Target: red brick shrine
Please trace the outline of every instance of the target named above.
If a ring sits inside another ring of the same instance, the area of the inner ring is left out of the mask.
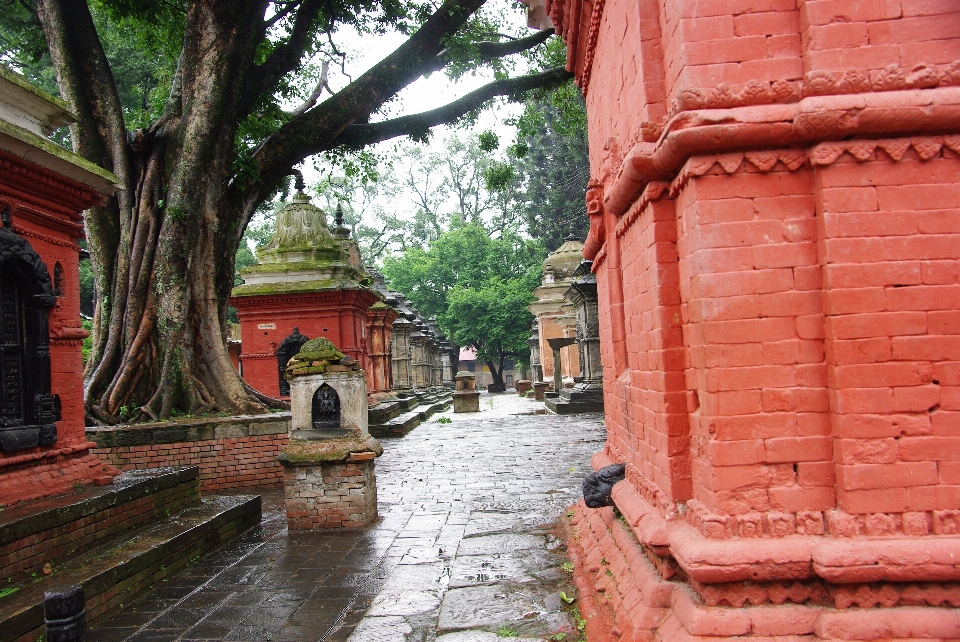
[[[277,228],[267,247],[259,253],[261,263],[240,270],[245,283],[233,289],[231,304],[237,308],[241,330],[242,350],[240,356],[243,378],[258,391],[273,397],[289,397],[289,385],[282,375],[287,362],[308,338],[328,338],[343,353],[357,360],[367,373],[369,390],[376,391],[385,381],[384,375],[374,378],[369,356],[368,311],[381,297],[369,287],[370,279],[364,272],[356,243],[349,238],[349,230],[338,223],[332,231],[328,228],[324,212],[311,204],[304,192],[298,191],[292,202],[277,213]],[[376,347],[377,365],[382,366],[382,327],[386,315],[377,328],[379,342]]]
[[[583,251],[597,278],[608,439],[593,465],[626,464],[626,479],[613,488],[613,508],[589,509],[578,503],[569,523],[579,601],[590,642],[736,638],[809,640],[956,639],[960,637],[960,102],[960,4],[943,0],[658,0],[531,0],[530,19],[541,29],[553,25],[567,44],[568,64],[587,101],[592,179],[587,196],[591,229]]]
[[[78,484],[109,483],[118,471],[102,464],[85,437],[81,347],[89,333],[81,327],[79,292],[79,240],[84,236],[82,211],[101,202],[116,190],[116,177],[48,140],[47,134],[76,120],[61,101],[30,85],[20,76],[0,67],[0,280],[0,485],[4,507],[23,500],[71,492]]]

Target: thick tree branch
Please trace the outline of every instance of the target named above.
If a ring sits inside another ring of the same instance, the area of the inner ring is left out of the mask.
[[[291,120],[265,141],[255,153],[254,159],[259,167],[261,184],[271,187],[295,164],[318,150],[328,149],[333,140],[344,128],[369,115],[395,94],[421,76],[425,66],[442,51],[442,43],[460,29],[485,0],[446,0],[418,31],[384,59],[336,94],[302,115]]]
[[[474,62],[486,63],[495,59],[523,52],[533,48],[544,42],[555,33],[552,28],[536,32],[523,38],[501,42],[491,42],[487,41],[476,44],[480,55]],[[425,68],[424,73],[437,72],[452,61],[452,52],[448,49],[442,52]]]
[[[287,41],[275,48],[261,65],[254,66],[249,75],[238,110],[240,117],[245,117],[256,104],[259,97],[266,91],[272,89],[281,78],[298,67],[307,48],[311,41],[310,36],[315,21],[323,5],[323,0],[305,0],[297,9],[291,33]],[[265,34],[268,25],[265,21],[263,30]]]
[[[357,124],[347,127],[334,141],[337,147],[341,145],[358,148],[403,135],[422,132],[434,126],[451,122],[477,108],[493,97],[521,93],[529,90],[559,85],[572,77],[571,73],[560,67],[542,73],[495,81],[481,87],[457,100],[436,109],[380,122],[367,124]]]

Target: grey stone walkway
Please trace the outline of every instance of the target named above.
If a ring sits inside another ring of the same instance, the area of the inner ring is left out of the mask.
[[[260,526],[162,584],[148,595],[97,626],[87,635],[88,642],[194,640],[314,640],[364,642],[486,642],[519,635],[541,640],[572,629],[558,592],[569,581],[550,525],[578,498],[582,477],[590,471],[589,457],[601,447],[605,435],[598,415],[562,416],[532,414],[543,405],[511,395],[482,395],[480,414],[442,413],[401,439],[383,439],[385,453],[376,463],[381,521],[367,529],[334,533],[287,533],[281,495],[277,490],[264,491],[264,519]]]

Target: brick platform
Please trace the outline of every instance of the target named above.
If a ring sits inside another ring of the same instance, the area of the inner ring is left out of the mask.
[[[292,530],[311,530],[323,528],[346,528],[363,526],[377,520],[377,500],[374,453],[353,453],[347,461],[339,462],[333,461],[298,465],[285,463],[285,493],[288,527]]]

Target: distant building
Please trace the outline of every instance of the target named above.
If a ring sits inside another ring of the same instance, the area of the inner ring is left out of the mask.
[[[478,390],[487,386],[493,383],[493,376],[489,368],[483,360],[478,360],[475,350],[471,347],[466,347],[461,349],[459,356],[459,371],[468,371],[476,375],[476,386]],[[514,360],[506,360],[503,375],[503,381],[507,388],[514,387],[519,375]]]

